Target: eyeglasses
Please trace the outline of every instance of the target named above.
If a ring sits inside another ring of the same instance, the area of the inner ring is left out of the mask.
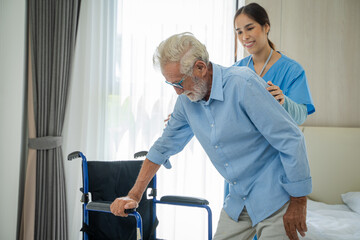
[[[178,88],[183,89],[183,86],[181,85],[183,81],[184,81],[187,76],[185,74],[184,76],[180,81],[176,83],[172,83],[165,80],[166,83],[170,85]]]

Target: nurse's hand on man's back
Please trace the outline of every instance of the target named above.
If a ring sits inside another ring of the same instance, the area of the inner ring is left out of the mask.
[[[279,86],[274,85],[271,81],[269,81],[266,83],[270,86],[266,88],[272,95],[281,105],[285,102],[285,98],[283,93],[281,89],[280,90]]]

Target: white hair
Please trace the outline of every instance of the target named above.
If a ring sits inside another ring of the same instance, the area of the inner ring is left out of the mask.
[[[183,32],[185,33],[176,34],[161,42],[157,48],[154,54],[153,59],[154,66],[160,66],[161,69],[169,63],[180,63],[180,73],[188,75],[191,75],[193,66],[198,59],[204,62],[208,65],[209,63],[209,55],[204,44],[203,44],[192,35],[194,34],[187,32]]]

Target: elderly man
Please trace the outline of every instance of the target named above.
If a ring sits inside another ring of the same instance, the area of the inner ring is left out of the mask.
[[[167,83],[173,86],[179,96],[170,119],[162,135],[150,149],[135,184],[126,197],[116,198],[110,207],[114,215],[127,216],[123,210],[137,207],[145,188],[162,164],[170,169],[169,157],[181,151],[195,134],[215,167],[230,185],[230,191],[225,200],[214,239],[251,239],[256,232],[259,239],[292,239],[298,239],[297,231],[304,236],[306,231],[306,195],[311,194],[312,185],[306,151],[304,137],[294,121],[265,88],[266,83],[248,68],[238,67],[226,68],[210,62],[206,47],[190,33],[182,33],[170,37],[159,45],[154,56],[154,64],[159,65]]]

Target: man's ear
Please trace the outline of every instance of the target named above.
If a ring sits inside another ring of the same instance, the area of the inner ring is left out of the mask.
[[[204,77],[205,76],[207,71],[207,67],[206,63],[200,60],[199,60],[195,62],[194,67],[194,73],[197,74],[201,75],[201,77]]]

